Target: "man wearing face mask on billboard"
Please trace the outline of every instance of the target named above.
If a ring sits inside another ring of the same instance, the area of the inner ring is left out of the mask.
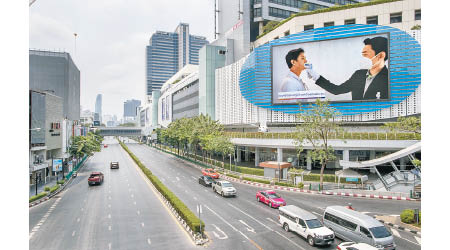
[[[368,38],[363,41],[364,45],[362,52],[362,57],[366,60],[368,65],[362,69],[355,71],[349,79],[343,83],[338,85],[331,82],[311,69],[307,69],[308,77],[315,81],[316,85],[335,95],[351,92],[352,94],[352,100],[362,100],[385,99],[389,98],[388,70],[384,62],[388,59],[388,42],[386,37],[375,37],[373,38]]]

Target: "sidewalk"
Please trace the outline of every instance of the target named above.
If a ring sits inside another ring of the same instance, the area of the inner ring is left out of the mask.
[[[43,179],[41,183],[38,183],[37,193],[39,194],[40,193],[44,191],[45,186],[54,187],[52,186],[56,185],[56,176],[51,176],[47,178],[47,182],[45,184]],[[36,195],[36,186],[33,184],[29,186],[29,197]],[[57,180],[61,180],[63,176],[59,175]]]
[[[386,215],[382,216],[375,216],[375,219],[379,220],[379,221],[397,229],[398,229],[409,232],[414,234],[421,235],[421,228],[416,227],[412,225],[401,222],[400,216],[393,216]]]

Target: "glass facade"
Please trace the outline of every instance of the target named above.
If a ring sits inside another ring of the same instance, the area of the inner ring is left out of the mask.
[[[378,16],[371,16],[366,18],[366,23],[369,24],[373,24],[378,25]]]
[[[149,44],[146,48],[146,57],[147,61],[146,72],[146,94],[151,95],[153,91],[160,90],[164,83],[184,66],[189,63],[190,64],[198,65],[199,59],[199,51],[204,45],[209,43],[204,37],[189,35],[188,24],[180,24],[180,32],[164,32],[158,31],[151,36]]]

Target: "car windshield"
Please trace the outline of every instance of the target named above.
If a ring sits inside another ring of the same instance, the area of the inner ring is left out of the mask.
[[[225,187],[233,187],[231,183],[222,183],[222,186]]]
[[[322,227],[322,225],[320,221],[316,219],[311,219],[313,220],[306,220],[306,224],[308,225],[308,228],[313,229]]]
[[[383,238],[391,236],[391,233],[387,230],[385,226],[378,226],[380,227],[375,227],[369,228],[369,229],[375,238]]]
[[[212,181],[212,178],[209,176],[205,176],[205,180],[210,181]]]
[[[274,193],[268,193],[269,198],[270,198],[274,199],[281,198],[278,194]]]

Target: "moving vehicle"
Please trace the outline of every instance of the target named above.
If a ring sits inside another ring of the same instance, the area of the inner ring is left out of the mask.
[[[210,168],[208,169],[204,169],[202,170],[202,174],[205,176],[209,176],[215,179],[218,179],[219,178],[219,174],[217,172],[216,173],[214,169]]]
[[[279,221],[282,226],[286,232],[293,231],[306,239],[309,245],[313,246],[316,245],[330,245],[333,243],[335,236],[333,232],[322,224],[315,215],[305,210],[293,205],[287,205],[289,206],[279,207]]]
[[[104,176],[102,172],[92,172],[88,179],[88,184],[91,185],[98,184],[102,184],[104,179]]]
[[[343,242],[337,246],[337,250],[377,250],[380,248],[376,248],[368,244],[364,243],[347,242]]]
[[[107,148],[109,146],[106,144],[104,144],[104,148]]]
[[[347,208],[343,206],[330,206],[325,209],[323,220],[324,225],[333,230],[336,236],[346,241],[360,242],[369,244],[378,248],[389,250],[395,249],[396,246],[392,235],[388,229],[379,221],[369,216]]]
[[[110,169],[119,169],[119,162],[110,162]]]
[[[226,181],[217,181],[212,184],[213,190],[213,191],[218,193],[219,194],[223,197],[226,196],[236,196],[237,194],[237,192],[230,182]]]
[[[74,171],[72,174],[73,177],[77,177],[77,171]]]
[[[198,180],[199,184],[203,184],[202,185],[211,187],[214,181],[210,176],[202,176],[204,175],[200,176]]]
[[[282,198],[272,190],[267,190],[263,191],[258,191],[256,194],[256,198],[258,202],[262,202],[266,204],[270,207],[274,208],[278,208],[281,206],[285,206],[286,204],[285,200]]]

